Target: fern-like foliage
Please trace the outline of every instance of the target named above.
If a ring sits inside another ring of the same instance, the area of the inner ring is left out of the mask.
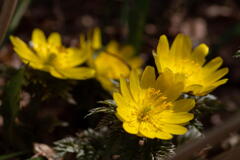
[[[74,137],[67,137],[58,141],[57,140],[54,144],[55,146],[54,148],[57,153],[59,157],[63,157],[71,155],[75,157],[75,159],[80,160],[97,160],[99,159],[101,155],[101,151],[103,151],[105,147],[106,146],[102,145],[102,142],[105,136],[104,135],[105,129],[100,130],[102,131],[97,132],[91,129],[87,129],[89,130],[86,130]]]
[[[149,139],[128,134],[122,128],[122,122],[119,121],[114,114],[116,108],[115,101],[109,100],[99,102],[105,106],[97,108],[92,109],[87,116],[90,116],[99,113],[104,113],[95,130],[91,129],[86,130],[74,137],[68,137],[58,141],[54,143],[55,145],[55,149],[60,157],[65,157],[70,154],[74,155],[75,159],[80,160],[110,160],[114,159],[118,160],[131,160],[135,159],[142,160],[164,160],[172,156],[174,153],[175,146],[172,141],[166,141],[154,139]]]

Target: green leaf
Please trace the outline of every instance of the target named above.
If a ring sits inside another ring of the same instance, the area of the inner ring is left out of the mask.
[[[14,15],[8,30],[9,34],[10,33],[17,27],[25,12],[28,8],[28,7],[30,4],[31,0],[22,0],[24,1],[19,1],[19,2]]]
[[[116,104],[114,100],[108,99],[107,100],[99,101],[98,102],[98,103],[107,105],[111,107],[114,107],[115,109],[116,105]]]
[[[102,107],[94,108],[88,111],[90,112],[83,118],[86,118],[92,115],[99,113],[107,113],[114,114],[115,113],[115,109],[113,107],[109,106],[110,107]]]
[[[149,5],[149,0],[134,0],[128,1],[130,0],[125,0],[125,2],[124,6],[122,10],[122,19],[123,23],[127,26],[128,30],[128,44],[131,44],[135,49],[135,53],[138,53],[139,50],[142,42],[142,36],[144,29],[145,24],[147,15],[148,15]]]
[[[24,68],[20,68],[15,75],[9,80],[4,89],[3,104],[2,109],[1,107],[2,114],[4,118],[4,127],[7,129],[11,128],[12,125],[15,119],[18,114],[20,107],[19,103],[20,101],[20,94],[21,88],[24,82],[24,73],[25,69]]]

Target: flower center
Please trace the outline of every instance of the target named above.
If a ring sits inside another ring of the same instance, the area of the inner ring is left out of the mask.
[[[49,57],[48,55],[46,62],[45,60],[45,65],[52,65],[53,62],[56,57],[56,54],[52,53],[50,55],[49,53]]]
[[[148,121],[151,116],[155,114],[157,114],[161,112],[166,109],[167,109],[172,105],[171,103],[166,101],[167,97],[164,96],[161,92],[161,91],[154,88],[147,88],[149,89],[145,89],[145,92],[142,98],[142,100],[140,104],[139,102],[140,107],[138,119],[138,121]]]

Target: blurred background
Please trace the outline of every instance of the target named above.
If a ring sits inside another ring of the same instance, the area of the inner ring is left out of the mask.
[[[238,110],[240,105],[240,56],[233,56],[240,51],[240,1],[236,0],[152,0],[19,0],[16,12],[11,23],[8,31],[8,35],[12,34],[18,36],[26,41],[30,41],[33,28],[39,28],[48,34],[51,32],[58,32],[62,34],[64,44],[68,46],[78,46],[80,32],[85,34],[96,27],[100,27],[102,31],[103,43],[105,44],[113,39],[117,40],[123,44],[132,44],[136,49],[138,54],[144,57],[146,61],[146,65],[153,65],[152,50],[156,49],[157,43],[160,35],[166,34],[172,42],[177,33],[183,33],[190,36],[195,46],[201,43],[206,43],[210,49],[209,59],[220,55],[224,60],[223,66],[229,67],[230,71],[227,76],[229,79],[228,83],[216,89],[212,94],[216,95],[223,104],[223,109],[209,116],[204,117],[205,127],[208,128],[222,124],[224,119],[226,119]],[[60,130],[55,130],[53,134],[43,136],[41,140],[47,143],[69,134],[73,133],[81,128],[89,128],[83,119],[86,110],[75,111],[74,107],[67,108],[69,116],[64,115],[67,104],[62,103],[55,98],[47,103],[43,104],[43,110],[42,114],[49,114],[54,117],[69,121],[74,129]],[[21,63],[18,57],[14,52],[7,35],[0,49],[0,62],[14,68],[19,68]],[[93,99],[88,101],[91,106],[95,105],[95,99],[101,100],[109,95],[101,96],[88,88],[84,88],[86,82],[82,82],[77,85],[76,90],[81,90],[81,96],[74,96],[76,100],[84,94],[90,91],[90,94],[95,95]],[[236,134],[235,139],[239,143],[240,136]],[[0,85],[4,85],[4,80],[0,80]],[[44,141],[44,137],[52,137]],[[0,0],[1,7],[4,0]],[[76,95],[77,91],[72,91]]]

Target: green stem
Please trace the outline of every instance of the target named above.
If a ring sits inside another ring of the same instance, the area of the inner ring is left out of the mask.
[[[122,15],[123,23],[125,23],[128,28],[128,43],[131,44],[135,49],[137,54],[139,50],[142,42],[142,36],[144,29],[144,27],[145,23],[149,8],[149,0],[125,0],[125,4],[123,8]]]
[[[18,0],[5,0],[3,5],[2,8],[0,18],[0,45],[1,45],[7,32],[9,24],[10,24],[12,18],[16,8]]]

